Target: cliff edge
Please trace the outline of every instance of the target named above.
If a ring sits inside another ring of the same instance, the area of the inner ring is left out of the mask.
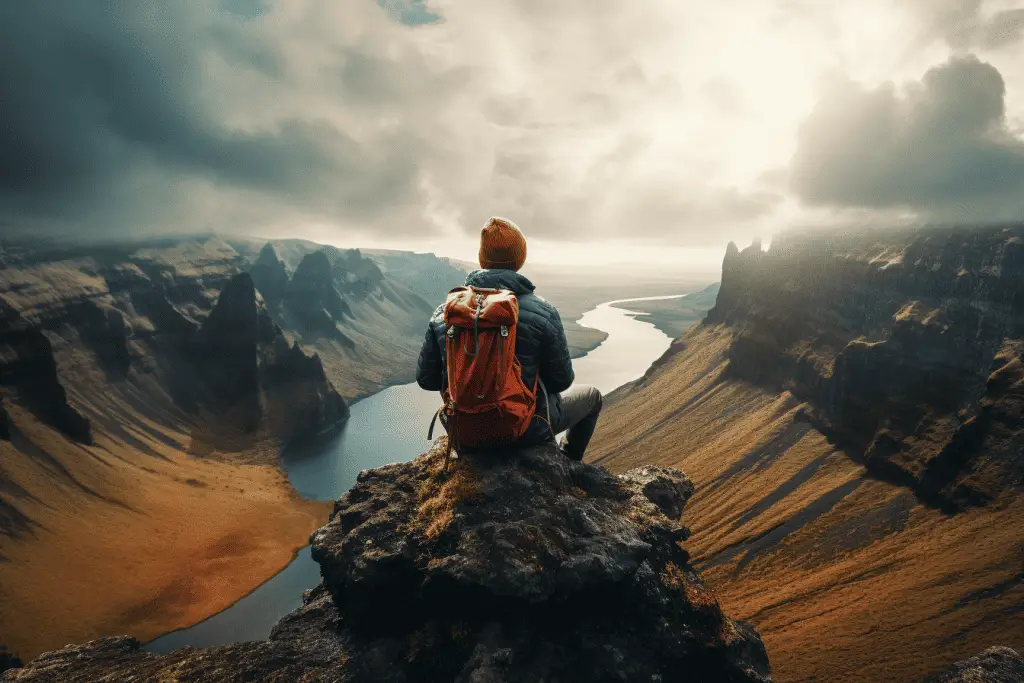
[[[462,456],[447,475],[442,473],[443,450],[439,446],[413,461],[362,472],[356,485],[336,505],[330,521],[311,535],[313,556],[321,566],[322,584],[304,595],[304,605],[280,621],[268,640],[208,649],[187,648],[163,655],[144,652],[133,638],[107,638],[41,655],[26,667],[5,673],[5,681],[167,680],[362,681],[677,681],[704,680],[766,683],[771,678],[764,646],[751,626],[729,619],[691,565],[681,542],[690,534],[678,521],[694,486],[679,470],[645,467],[615,477],[597,466],[568,461],[546,446],[509,455]]]

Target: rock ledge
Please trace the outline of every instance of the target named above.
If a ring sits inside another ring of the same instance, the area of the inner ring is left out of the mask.
[[[2,680],[421,681],[708,681],[764,683],[771,680],[765,648],[751,626],[727,618],[692,566],[680,542],[689,535],[678,519],[694,487],[681,471],[642,467],[617,478],[601,468],[564,459],[547,446],[509,454],[463,455],[447,475],[442,473],[443,450],[438,446],[411,462],[362,472],[356,485],[337,503],[330,521],[311,536],[313,556],[320,565],[324,582],[304,595],[304,605],[280,621],[267,641],[204,649],[186,648],[163,656],[144,652],[132,638],[109,638],[48,653]]]

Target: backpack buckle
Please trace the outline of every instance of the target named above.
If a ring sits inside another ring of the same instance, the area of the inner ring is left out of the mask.
[[[452,338],[454,338],[456,334],[456,330],[454,324],[453,326],[449,326],[446,333],[447,337]]]
[[[500,328],[500,335],[503,337],[508,337],[509,335],[509,330],[507,326],[503,325]]]

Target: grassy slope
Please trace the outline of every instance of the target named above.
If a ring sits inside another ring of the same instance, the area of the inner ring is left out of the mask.
[[[699,487],[684,516],[696,534],[687,544],[729,614],[754,622],[767,644],[777,681],[915,681],[994,644],[1024,647],[1024,590],[1021,536],[1024,500],[1009,498],[993,507],[949,517],[920,505],[908,491],[866,478],[864,469],[830,445],[822,435],[794,419],[799,404],[789,393],[772,393],[723,377],[730,334],[726,329],[695,327],[673,346],[661,367],[605,410],[589,458],[618,472],[641,463],[680,467]]]
[[[102,636],[130,634],[144,641],[196,622],[227,607],[286,566],[331,511],[328,504],[300,499],[273,461],[276,452],[217,453],[204,448],[201,455],[189,454],[190,437],[154,422],[127,406],[115,419],[135,442],[130,446],[100,430],[94,446],[76,445],[14,406],[9,408],[17,429],[11,441],[0,441],[0,484],[11,487],[20,510],[31,521],[29,531],[20,538],[0,537],[0,640],[27,661],[39,653]]]

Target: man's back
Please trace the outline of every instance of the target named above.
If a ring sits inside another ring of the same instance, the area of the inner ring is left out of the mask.
[[[537,372],[548,392],[563,392],[574,382],[574,376],[568,346],[560,317],[554,306],[533,292],[535,288],[528,278],[512,270],[498,269],[475,270],[467,276],[466,284],[477,288],[506,289],[516,294],[519,304],[519,321],[516,327],[516,355],[521,364],[523,381],[527,387],[533,387]],[[418,363],[417,382],[424,389],[442,391],[448,384],[445,351],[445,327],[442,305],[436,309],[430,321]]]

